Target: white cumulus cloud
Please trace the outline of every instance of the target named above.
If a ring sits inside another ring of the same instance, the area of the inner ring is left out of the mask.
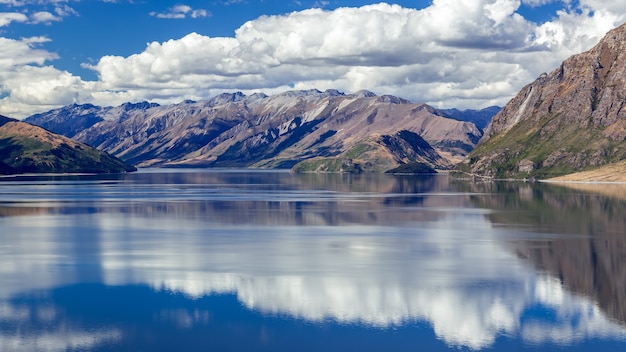
[[[36,12],[31,15],[31,21],[34,23],[46,23],[57,22],[62,20],[61,18],[47,11],[38,11],[40,12]]]
[[[89,94],[88,84],[82,81],[79,76],[75,76],[65,71],[61,71],[51,66],[45,66],[46,61],[57,59],[57,55],[38,48],[39,44],[49,40],[44,37],[35,37],[19,40],[0,38],[0,47],[4,49],[0,51],[0,98],[0,114],[11,116],[19,116],[34,109],[46,109],[75,102],[85,94]]]
[[[21,13],[12,12],[10,13],[0,13],[0,28],[3,27],[10,25],[13,22],[27,22],[29,18],[25,15]]]
[[[63,105],[70,98],[103,105],[115,105],[130,100],[151,100],[161,103],[177,102],[186,99],[202,99],[226,91],[240,90],[246,92],[262,91],[269,94],[290,89],[333,88],[349,92],[366,89],[382,94],[391,94],[441,107],[478,108],[496,104],[503,105],[523,87],[544,72],[551,71],[569,56],[591,48],[607,31],[626,21],[626,5],[617,1],[559,1],[563,8],[549,22],[538,24],[524,18],[517,11],[522,4],[538,6],[557,1],[541,0],[434,0],[431,5],[421,10],[382,3],[355,8],[345,7],[330,11],[318,8],[272,16],[263,16],[241,25],[232,37],[211,37],[196,33],[162,42],[149,43],[144,51],[128,56],[103,56],[94,63],[83,65],[97,73],[98,81],[84,82],[68,73],[57,71],[54,82],[71,86],[42,85],[56,90],[39,90],[41,106],[29,106],[20,92],[25,88],[16,80],[2,85],[0,113],[15,113],[6,106],[20,106],[25,109],[17,117],[42,110],[52,104]],[[152,15],[172,18],[206,15],[186,5],[177,5],[168,12]],[[22,76],[31,84],[43,78]],[[51,65],[48,73],[56,71]]]

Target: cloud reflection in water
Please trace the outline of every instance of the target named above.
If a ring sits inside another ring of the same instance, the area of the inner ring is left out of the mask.
[[[188,222],[184,230],[172,219],[136,218],[129,220],[111,214],[98,216],[98,232],[88,236],[87,241],[98,239],[98,244],[83,244],[82,249],[98,248],[97,258],[104,284],[115,286],[147,283],[155,289],[183,293],[192,298],[218,293],[234,293],[246,307],[268,314],[285,314],[310,321],[334,320],[343,323],[356,323],[385,328],[422,320],[432,323],[436,335],[450,345],[478,349],[491,346],[499,335],[518,336],[530,343],[552,342],[565,345],[589,338],[624,338],[624,329],[609,320],[592,301],[565,291],[559,282],[549,275],[537,273],[524,262],[502,247],[498,237],[506,236],[502,229],[494,230],[481,214],[461,214],[458,210],[436,221],[416,223],[411,226],[308,226],[253,227],[217,224],[210,229]],[[85,260],[65,257],[54,250],[65,247],[57,236],[52,252],[39,256],[52,258],[46,265],[58,264],[60,257],[71,268]],[[549,312],[553,319],[530,314],[537,306]],[[33,275],[21,271],[20,276]]]
[[[125,200],[121,191],[99,204],[89,204],[89,211],[15,216],[0,219],[4,232],[0,252],[0,274],[4,284],[0,289],[0,320],[18,322],[24,314],[10,300],[24,292],[44,290],[92,281],[116,287],[147,284],[155,290],[181,293],[194,300],[216,293],[232,293],[249,309],[268,315],[286,315],[312,322],[332,321],[386,328],[422,321],[430,323],[436,335],[448,345],[478,349],[492,346],[501,335],[512,336],[533,344],[553,343],[565,345],[596,338],[626,339],[625,328],[607,318],[594,300],[566,291],[560,281],[547,273],[538,272],[525,260],[518,258],[506,243],[507,239],[537,236],[520,229],[495,228],[487,217],[490,211],[469,206],[466,195],[437,192],[426,194],[415,192],[409,197],[354,194],[342,198],[342,193],[324,192],[325,202],[315,202],[315,195],[282,190],[282,200],[266,201],[267,195],[237,191],[238,199],[232,200],[220,193],[218,200],[178,199],[179,188],[173,196],[163,189],[156,200]],[[35,340],[58,349],[117,339],[124,333],[116,329],[103,328],[87,333],[79,329],[42,332]],[[206,312],[190,313],[184,310],[164,310],[153,319],[169,320],[182,329],[208,320]],[[14,336],[0,336],[0,344],[15,344]],[[40,316],[57,316],[54,310]]]
[[[17,307],[5,302],[0,302],[0,324],[15,327],[15,333],[11,334],[0,332],[0,351],[12,351],[16,352],[29,351],[54,352],[72,350],[87,350],[101,344],[114,342],[121,339],[122,333],[119,329],[110,328],[90,329],[79,327],[64,318],[62,313],[51,307],[44,308],[40,307],[34,310],[26,307]],[[48,328],[40,329],[34,329],[30,328],[33,320],[43,323]],[[55,326],[54,322],[62,322]]]

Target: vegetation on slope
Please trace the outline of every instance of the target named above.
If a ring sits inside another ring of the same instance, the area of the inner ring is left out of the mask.
[[[427,164],[419,162],[410,162],[412,163],[403,164],[393,169],[386,171],[386,173],[393,174],[434,174],[438,172],[433,168]]]
[[[405,130],[402,130],[393,135],[373,135],[366,139],[358,142],[339,155],[332,157],[321,157],[309,159],[296,164],[291,170],[298,173],[307,172],[339,172],[350,173],[373,172],[383,172],[394,170],[403,165],[412,164],[410,165],[422,164],[432,170],[432,165],[441,164],[441,159],[432,146],[416,133]],[[406,166],[404,170],[408,170]]]
[[[536,178],[543,179],[556,177],[575,172],[593,169],[603,165],[626,159],[626,145],[611,140],[603,137],[603,128],[584,128],[578,124],[560,120],[559,115],[546,115],[537,121],[529,120],[520,122],[507,131],[496,136],[477,146],[469,155],[469,166],[481,170],[483,174],[496,178],[504,179],[509,178]]]
[[[0,174],[35,173],[114,173],[135,171],[136,169],[120,160],[86,145],[79,143],[37,127],[4,117],[0,123]]]
[[[536,80],[522,89],[493,119],[476,149],[470,153],[468,162],[461,170],[477,175],[498,178],[551,178],[575,172],[587,171],[626,159],[626,111],[625,107],[626,85],[626,24],[608,33],[598,44],[588,51],[571,57],[550,73],[543,74]]]

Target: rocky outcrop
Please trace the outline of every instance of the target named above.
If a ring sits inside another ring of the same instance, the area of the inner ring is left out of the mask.
[[[180,166],[292,168],[297,163],[317,157],[349,159],[364,146],[370,154],[385,155],[370,161],[364,171],[385,171],[407,162],[420,161],[439,169],[450,168],[472,150],[483,133],[474,124],[447,118],[427,104],[415,104],[395,96],[378,96],[366,90],[347,95],[335,90],[289,91],[272,96],[261,94],[245,95],[241,93],[222,94],[208,101],[186,101],[179,104],[161,106],[144,103],[139,106],[103,108],[98,112],[91,106],[86,106],[88,114],[76,110],[77,106],[34,116],[27,120],[72,136],[77,140],[87,143],[138,166]],[[413,148],[407,140],[396,136],[401,131],[414,134],[424,142],[429,148]],[[100,120],[77,132],[63,126],[70,125],[75,118],[87,125],[85,117],[93,115]]]
[[[611,31],[591,50],[571,57],[549,74],[543,74],[534,82],[525,87],[494,117],[478,147],[472,152],[465,167],[474,173],[499,178],[517,178],[532,177],[547,178],[589,169],[616,162],[626,158],[626,69],[626,24]]]
[[[24,122],[0,116],[0,174],[41,173],[117,173],[135,171],[136,169],[120,160],[86,145],[72,140],[66,137],[52,133],[40,127],[34,126]]]

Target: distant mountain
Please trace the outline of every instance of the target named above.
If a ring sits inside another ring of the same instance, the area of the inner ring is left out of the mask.
[[[437,109],[441,114],[446,117],[461,121],[465,121],[474,123],[477,127],[484,131],[488,126],[492,119],[502,108],[498,106],[492,106],[482,109],[478,110],[468,109],[464,110],[460,110],[455,108],[449,109]]]
[[[0,115],[0,174],[37,173],[110,173],[129,172],[137,169],[105,153],[83,144],[72,140],[66,137],[52,133],[40,127],[6,117]]]
[[[523,178],[528,177],[547,178],[595,168],[626,159],[626,59],[626,24],[611,31],[591,50],[571,57],[549,74],[543,74],[534,82],[525,87],[494,117],[478,147],[470,155],[468,161],[462,168],[476,174],[500,178]]]
[[[71,138],[80,132],[91,127],[97,123],[105,120],[116,119],[123,119],[128,116],[128,113],[134,110],[143,110],[160,106],[155,103],[142,102],[137,104],[130,103],[126,103],[118,107],[101,107],[90,104],[74,104],[42,114],[37,114],[29,117],[25,121],[32,124]]]
[[[446,118],[427,104],[414,104],[395,96],[378,96],[366,90],[347,95],[335,90],[290,91],[272,96],[260,94],[225,93],[206,101],[185,101],[179,104],[162,106],[146,103],[103,108],[90,105],[73,105],[30,117],[25,121],[42,126],[108,152],[130,163],[140,166],[178,166],[290,168],[303,161],[315,159],[316,167],[309,165],[303,168],[330,171],[386,171],[407,163],[422,163],[438,169],[450,168],[465,157],[482,136],[482,131],[472,123]]]

